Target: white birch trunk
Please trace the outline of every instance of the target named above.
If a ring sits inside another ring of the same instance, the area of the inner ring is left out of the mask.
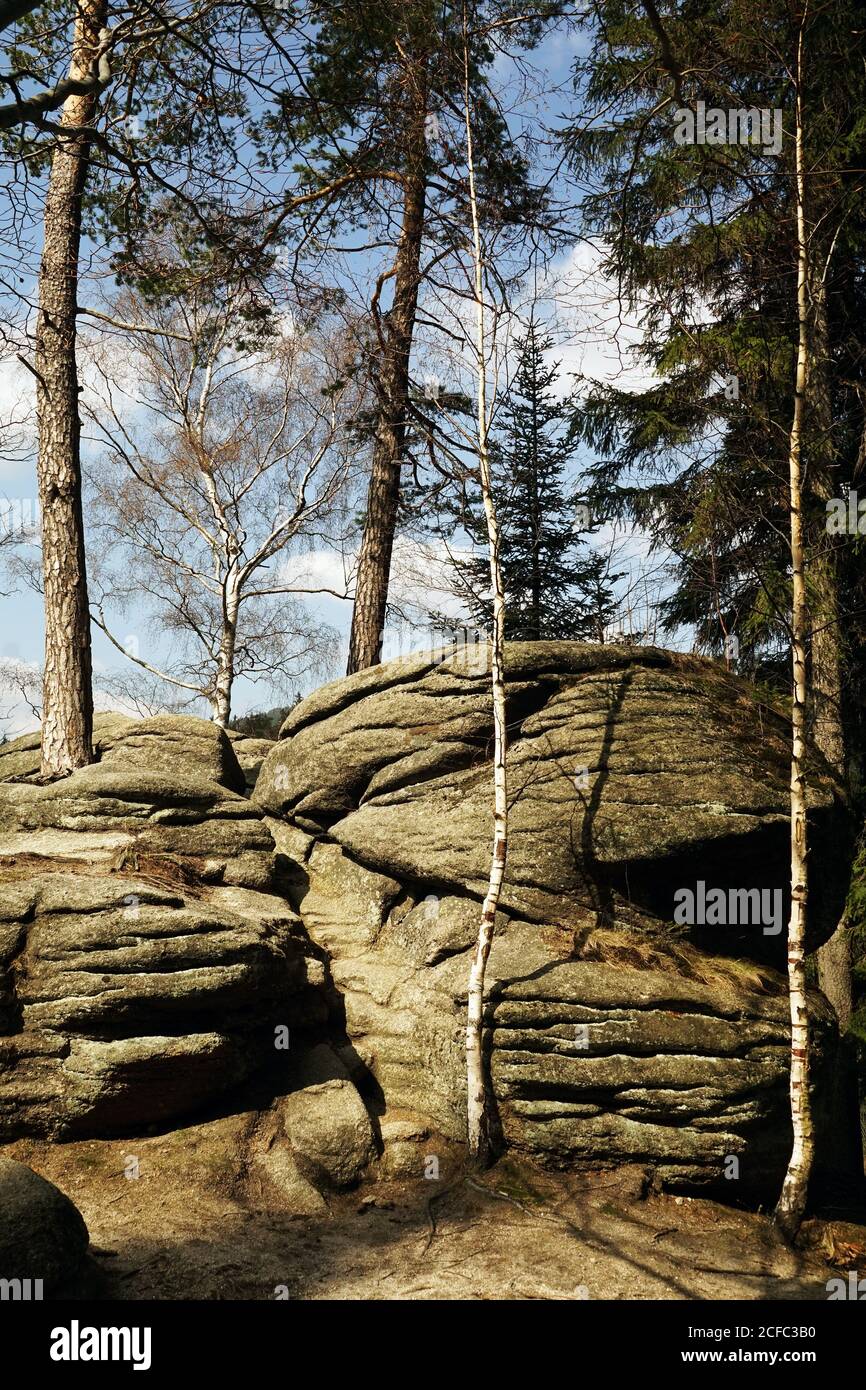
[[[230,585],[225,599],[222,634],[212,703],[213,721],[222,728],[227,727],[231,714],[231,701],[234,677],[234,669],[240,596],[235,587]]]
[[[808,246],[805,223],[802,88],[803,31],[801,27],[798,50],[796,113],[796,186],[798,257],[798,346],[794,408],[789,450],[791,555],[792,565],[792,646],[793,680],[791,782],[791,914],[788,933],[788,970],[791,1028],[790,1096],[793,1137],[792,1153],[774,1217],[777,1227],[789,1241],[797,1234],[805,1208],[814,1149],[809,1083],[810,1044],[806,994],[805,941],[808,888],[805,755],[807,614],[802,524],[801,457],[804,406],[808,365]]]
[[[500,564],[500,535],[491,485],[488,406],[485,355],[485,317],[483,263],[477,203],[468,79],[468,52],[464,49],[467,71],[464,93],[476,321],[477,411],[479,473],[487,529],[493,608],[491,664],[494,735],[494,821],[492,854],[488,888],[483,905],[475,952],[469,976],[466,1033],[467,1075],[467,1123],[469,1152],[480,1164],[490,1157],[490,1116],[484,1060],[483,1026],[486,967],[494,934],[495,918],[506,866],[508,826],[504,654],[505,601]]]

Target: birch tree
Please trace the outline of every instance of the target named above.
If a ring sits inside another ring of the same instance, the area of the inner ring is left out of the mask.
[[[476,175],[472,104],[469,77],[468,15],[464,4],[464,85],[463,96],[473,298],[475,316],[474,367],[477,385],[476,406],[478,476],[486,521],[492,601],[491,676],[494,735],[493,762],[493,840],[488,887],[482,908],[479,931],[469,977],[466,1032],[467,1076],[467,1124],[469,1152],[478,1163],[486,1162],[490,1154],[490,1108],[488,1102],[484,1052],[485,973],[494,934],[496,914],[507,864],[508,828],[507,735],[505,669],[505,598],[500,555],[500,534],[491,475],[490,435],[493,400],[488,400],[486,287]]]
[[[775,1214],[776,1226],[788,1240],[797,1233],[804,1213],[814,1152],[810,1090],[810,1042],[805,960],[808,890],[806,748],[807,670],[808,621],[803,530],[802,446],[809,357],[809,247],[806,227],[803,86],[804,37],[807,6],[800,23],[794,79],[795,113],[795,193],[798,260],[797,283],[798,342],[793,415],[789,441],[790,537],[792,583],[791,654],[793,672],[790,801],[791,849],[791,912],[788,930],[788,971],[791,1029],[790,1096],[793,1137],[792,1151]]]
[[[285,322],[282,331],[258,332],[244,288],[197,284],[175,302],[154,306],[128,291],[103,318],[118,325],[120,336],[103,343],[96,360],[102,383],[89,411],[103,451],[90,473],[94,538],[102,556],[94,587],[93,619],[113,644],[139,668],[166,682],[186,700],[206,699],[216,724],[229,723],[236,677],[277,682],[321,669],[331,654],[328,629],[306,618],[302,595],[315,587],[300,578],[307,549],[335,542],[347,518],[342,508],[357,449],[348,430],[358,406],[357,391],[340,339]],[[118,633],[115,614],[143,608],[154,631],[154,647],[171,645],[171,659],[164,661]]]

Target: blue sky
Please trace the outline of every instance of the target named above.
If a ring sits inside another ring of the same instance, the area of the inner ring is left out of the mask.
[[[609,300],[609,288],[597,279],[594,249],[580,243],[559,259],[542,291],[557,340],[555,356],[563,362],[563,389],[569,389],[569,372],[622,379],[622,353],[638,339],[634,329],[620,327]],[[41,658],[43,633],[41,598],[22,584],[0,599],[0,658],[37,666]],[[531,116],[550,126],[558,124],[570,101],[563,89],[575,54],[585,49],[585,38],[572,35],[555,35],[547,39],[533,60],[542,78]],[[33,508],[36,490],[32,419],[25,431],[23,458],[0,458],[0,499],[22,499],[25,509]],[[410,609],[422,610],[426,598],[424,576],[426,557],[412,553],[411,545],[398,548],[394,586]],[[308,600],[318,615],[342,635],[341,651],[329,675],[341,675],[352,604],[325,596]],[[17,398],[32,408],[34,379],[13,359],[2,364],[4,416]],[[99,696],[101,673],[119,668],[124,660],[97,627],[93,628],[94,673],[98,707],[116,703]],[[235,690],[234,713],[267,707],[285,696],[240,677]],[[0,712],[11,735],[33,725],[33,718],[21,705],[0,694]],[[143,612],[132,611],[120,621],[119,636],[138,635],[143,626]],[[333,579],[341,574],[340,557],[321,554],[314,558],[319,571]],[[411,631],[398,626],[385,641],[390,655],[412,640]],[[140,635],[140,652],[158,663],[163,652]],[[637,537],[631,548],[632,560],[639,568],[646,548]],[[374,263],[368,260],[355,270],[369,280]],[[450,608],[439,593],[434,606]],[[9,582],[0,577],[0,592],[9,590]],[[86,281],[81,302],[87,302]],[[195,712],[207,713],[202,704]]]

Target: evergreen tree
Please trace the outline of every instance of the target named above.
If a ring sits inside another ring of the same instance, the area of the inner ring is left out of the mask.
[[[582,414],[583,435],[599,452],[594,478],[601,497],[642,524],[677,557],[676,587],[665,608],[669,627],[690,620],[707,648],[719,650],[734,631],[752,672],[791,649],[791,667],[775,664],[792,697],[792,908],[788,942],[792,1027],[791,1094],[795,1144],[776,1220],[789,1236],[802,1215],[811,1156],[804,946],[808,873],[803,745],[806,733],[855,788],[864,759],[862,551],[826,530],[826,505],[858,484],[866,432],[863,229],[865,212],[862,7],[845,0],[811,10],[774,1],[758,10],[737,0],[712,8],[644,0],[640,8],[604,0],[591,13],[597,42],[577,75],[605,122],[584,119],[568,136],[574,171],[591,187],[584,203],[587,230],[606,246],[605,269],[644,328],[643,354],[657,378],[643,393],[601,388],[590,393]],[[845,1028],[852,1004],[849,947],[844,922],[818,955],[818,981]],[[753,134],[756,113],[776,122],[776,138]]]
[[[463,157],[462,105],[464,80],[471,91],[478,149],[476,176],[481,220],[512,229],[516,245],[529,229],[542,240],[555,231],[546,195],[509,125],[496,93],[495,64],[505,45],[511,55],[530,51],[541,39],[556,10],[545,2],[528,14],[512,3],[442,4],[432,0],[364,0],[348,7],[330,0],[310,0],[302,45],[303,90],[293,81],[278,112],[263,124],[262,137],[272,141],[266,155],[277,169],[288,158],[294,159],[299,185],[287,203],[287,223],[305,246],[312,247],[315,273],[320,274],[321,246],[331,241],[376,266],[368,298],[371,391],[374,399],[368,426],[372,449],[371,472],[357,573],[348,665],[350,673],[380,660],[393,548],[405,482],[419,438],[425,446],[430,422],[413,405],[412,362],[418,320],[427,276],[443,277],[455,247],[455,224],[464,227],[467,191]]]
[[[492,442],[493,490],[502,536],[501,564],[506,597],[506,638],[512,640],[572,639],[601,641],[615,609],[612,585],[618,576],[609,575],[604,557],[592,551],[580,533],[587,529],[588,513],[568,483],[567,471],[576,447],[570,424],[574,414],[574,401],[555,395],[560,365],[545,362],[553,341],[531,321],[524,337],[517,341],[518,366],[497,418]],[[489,593],[489,561],[483,554],[455,562],[456,590],[477,626],[489,627],[493,601]],[[483,546],[485,531],[480,503],[462,506],[459,518],[474,545]]]
[[[592,496],[608,515],[629,517],[674,556],[674,585],[662,609],[668,631],[691,625],[702,648],[721,654],[735,634],[741,670],[789,688],[788,446],[797,345],[796,286],[797,256],[791,81],[798,31],[793,13],[781,2],[759,12],[737,0],[719,10],[675,5],[624,7],[619,0],[606,0],[591,20],[595,47],[575,68],[589,107],[606,111],[604,123],[583,119],[566,137],[573,168],[584,187],[584,230],[605,248],[603,268],[643,327],[643,357],[656,379],[642,391],[589,383],[580,418],[583,437],[596,452]],[[859,612],[861,558],[826,536],[826,497],[845,496],[859,470],[864,424],[864,204],[863,33],[852,4],[816,9],[808,27],[806,202],[815,275],[810,290],[813,369],[810,374],[804,495],[812,632],[813,733],[832,760],[840,764],[821,704],[838,708],[839,697],[817,698],[844,680],[851,746],[865,746],[860,714],[863,672],[858,623],[839,624],[839,611]],[[756,139],[678,141],[676,123],[701,102],[709,112],[781,111],[778,154]]]

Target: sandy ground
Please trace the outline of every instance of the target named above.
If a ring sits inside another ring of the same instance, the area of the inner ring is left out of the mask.
[[[241,1156],[250,1117],[231,1116],[159,1135],[120,1141],[85,1141],[56,1145],[23,1141],[3,1149],[55,1182],[75,1201],[87,1221],[93,1246],[88,1269],[65,1296],[133,1299],[577,1299],[827,1299],[826,1281],[844,1267],[866,1272],[866,1228],[811,1222],[804,1231],[808,1248],[791,1253],[777,1242],[767,1217],[705,1200],[646,1191],[640,1171],[556,1176],[507,1158],[479,1177],[468,1174],[451,1158],[437,1181],[374,1182],[328,1200],[329,1212],[315,1218],[294,1216],[256,1181]],[[137,1160],[139,1177],[127,1178],[130,1154]]]

